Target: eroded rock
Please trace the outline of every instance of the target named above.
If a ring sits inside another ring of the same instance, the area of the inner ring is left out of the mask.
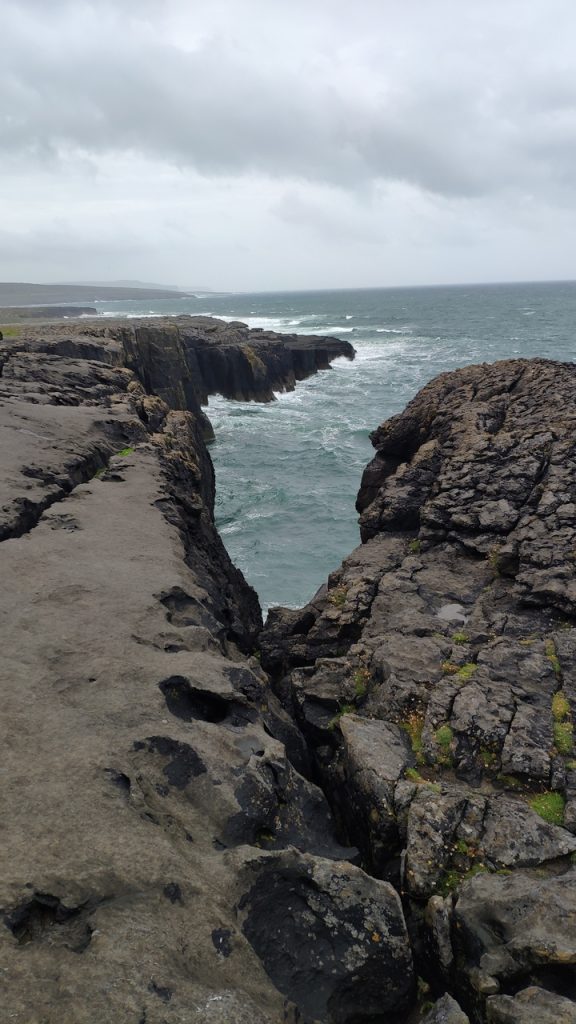
[[[402,888],[421,965],[427,976],[438,973],[477,1023],[487,1021],[487,998],[505,998],[489,1012],[525,1012],[514,994],[527,978],[545,991],[574,1000],[576,994],[566,981],[572,953],[564,949],[576,826],[576,766],[573,737],[576,708],[576,648],[574,572],[576,541],[576,450],[574,446],[576,366],[544,360],[519,360],[467,368],[435,379],[400,413],[372,434],[376,455],[364,473],[357,504],[363,544],[335,571],[310,604],[299,610],[274,609],[261,636],[262,661],[272,674],[274,690],[295,715],[310,744],[314,764],[338,818],[371,870]],[[485,915],[472,937],[462,915],[472,892],[478,897],[464,916]],[[396,756],[400,736],[408,756]]]
[[[239,903],[243,932],[259,956],[277,988],[299,1007],[306,1021],[367,1022],[400,1014],[410,1006],[414,990],[414,976],[410,948],[399,898],[392,885],[374,880],[352,865],[282,854],[263,863],[251,888]]]

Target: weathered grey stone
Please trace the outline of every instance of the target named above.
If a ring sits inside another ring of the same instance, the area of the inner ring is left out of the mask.
[[[445,994],[436,1003],[433,1009],[424,1018],[422,1024],[470,1024],[469,1018],[462,1010],[458,1004],[449,994]]]
[[[563,997],[532,985],[513,996],[502,995],[490,997],[487,1001],[486,1010],[488,1024],[576,1024],[576,1003]]]
[[[48,324],[0,347],[0,555],[6,586],[0,597],[3,663],[2,812],[6,866],[0,884],[3,1009],[16,1024],[205,1024],[351,1024],[401,1018],[411,1009],[415,983],[408,936],[397,892],[350,863],[359,846],[365,867],[403,889],[418,968],[452,991],[479,1024],[572,1019],[574,985],[576,781],[569,737],[576,709],[576,596],[573,555],[576,548],[575,367],[538,359],[468,368],[432,381],[404,411],[374,432],[375,458],[365,472],[358,500],[363,541],[303,610],[274,610],[261,637],[262,667],[271,670],[274,693],[252,654],[261,619],[257,599],[227,556],[213,523],[214,475],[204,441],[210,429],[201,407],[209,392],[262,401],[352,350],[335,339],[286,338],[203,317],[165,322]],[[447,993],[434,1008],[432,1020],[467,1020]]]
[[[400,1015],[409,1005],[414,995],[414,976],[410,948],[399,897],[391,885],[371,878],[351,865],[282,853],[258,864],[256,878],[239,903],[243,932],[256,951],[277,988],[301,1009],[306,1019],[328,1021],[336,1024],[370,1022],[379,1016]]]
[[[439,887],[444,870],[450,861],[455,834],[465,809],[465,797],[460,793],[436,793],[431,787],[421,786],[411,804],[408,816],[408,837],[406,855],[405,882],[409,892],[414,896],[428,896]]]
[[[576,778],[571,737],[576,716],[576,652],[574,558],[576,547],[576,408],[573,401],[576,367],[545,360],[515,360],[443,374],[424,388],[401,414],[385,422],[372,435],[376,455],[365,471],[357,501],[363,546],[347,558],[309,605],[297,611],[277,609],[261,635],[263,659],[288,705],[324,686],[322,665],[336,658],[342,670],[331,678],[330,705],[350,704],[349,678],[359,663],[370,673],[365,693],[329,737],[310,728],[307,734],[317,771],[334,809],[372,870],[402,886],[409,899],[416,949],[464,999],[484,1022],[486,999],[528,978],[547,988],[564,969],[565,918],[573,910],[567,882],[576,826]],[[412,759],[390,794],[390,764],[379,753],[377,722],[387,730],[396,724],[412,748]],[[376,814],[357,813],[356,801],[367,793],[383,810],[379,849],[374,853]],[[375,742],[351,746],[348,735],[364,717]],[[462,918],[471,891],[479,896],[474,911],[466,909],[466,919],[483,918],[469,928]],[[420,904],[433,896],[424,915]]]
[[[455,904],[452,935],[455,955],[459,969],[465,976],[477,971],[501,984],[508,985],[528,974],[535,980],[555,971],[573,981],[576,961],[576,869],[572,868],[564,874],[543,878],[517,871],[509,875],[495,875],[481,874],[463,884],[459,890]]]

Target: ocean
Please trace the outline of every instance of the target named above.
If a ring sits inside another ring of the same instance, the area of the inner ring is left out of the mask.
[[[385,419],[401,410],[423,385],[439,373],[469,364],[512,357],[540,356],[575,362],[576,282],[325,291],[225,295],[148,303],[95,303],[101,313],[111,315],[194,313],[242,320],[251,326],[288,332],[341,336],[352,343],[357,353],[354,363],[343,359],[270,404],[234,403],[217,396],[210,399],[208,412],[217,436],[210,448],[217,479],[216,519],[218,527],[232,559],[259,594],[264,611],[276,604],[298,607],[306,603],[340,562],[359,542],[355,501],[363,469],[373,453],[368,434]]]

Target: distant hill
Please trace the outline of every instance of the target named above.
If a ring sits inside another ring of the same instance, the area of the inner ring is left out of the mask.
[[[174,299],[174,297],[193,297],[193,291],[180,291],[168,288],[120,286],[99,283],[79,285],[65,284],[51,285],[16,282],[0,283],[0,307],[13,306],[25,306],[55,304],[80,303],[84,304],[96,301],[108,301],[136,299]]]
[[[137,289],[142,290],[183,291],[187,292],[188,290],[172,284],[146,282],[138,280],[123,280],[101,281],[88,280],[86,281],[75,281],[57,282],[57,286],[89,287],[124,288]]]
[[[202,285],[195,285],[188,287],[184,287],[177,285],[163,283],[163,284],[149,282],[145,282],[138,280],[117,280],[113,281],[86,281],[58,282],[58,284],[75,286],[136,288],[150,290],[168,290],[174,292],[194,293],[199,292],[206,294],[215,294],[212,289]]]

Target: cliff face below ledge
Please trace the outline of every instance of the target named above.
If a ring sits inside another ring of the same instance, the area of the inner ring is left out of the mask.
[[[148,393],[156,394],[172,408],[191,410],[197,416],[210,395],[219,394],[234,400],[267,402],[275,400],[274,392],[293,390],[296,382],[330,367],[330,362],[339,357],[354,358],[356,352],[350,343],[337,338],[312,335],[291,335],[249,328],[239,321],[227,322],[216,318],[199,316],[179,316],[163,318],[126,320],[85,320],[71,324],[46,324],[41,327],[24,326],[17,347],[35,351],[49,350],[53,354],[99,360],[124,365],[133,370]]]
[[[426,1020],[499,1024],[546,1024],[576,1021],[576,760],[572,737],[576,708],[576,366],[537,359],[470,367],[435,379],[403,411],[372,434],[376,455],[364,475],[358,499],[363,542],[310,604],[300,611],[273,609],[261,638],[263,666],[273,674],[274,688],[298,724],[313,754],[315,773],[343,830],[361,849],[363,866],[376,877],[390,881],[402,896],[417,967],[435,997],[447,992]]]

